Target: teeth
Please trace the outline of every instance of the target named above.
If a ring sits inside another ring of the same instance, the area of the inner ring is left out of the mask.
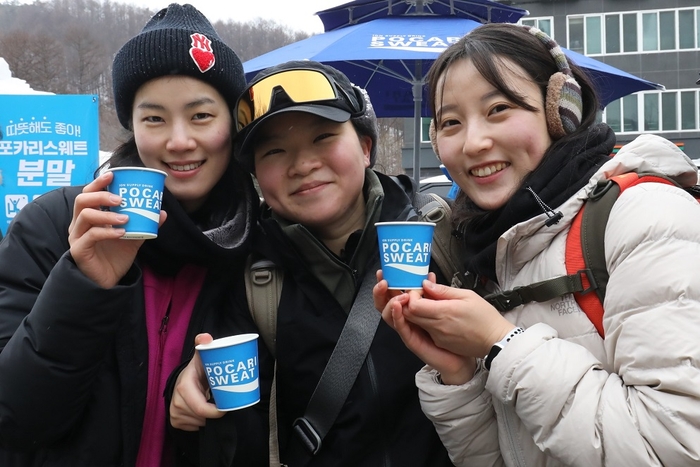
[[[507,164],[502,162],[501,163],[497,163],[489,166],[481,167],[477,169],[474,169],[469,172],[476,177],[485,177],[502,170],[506,168]]]
[[[193,170],[197,168],[203,164],[202,162],[198,162],[196,163],[184,165],[180,165],[168,164],[171,169],[175,171],[184,171]]]

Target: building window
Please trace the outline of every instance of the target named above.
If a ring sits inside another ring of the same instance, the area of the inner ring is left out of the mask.
[[[549,36],[549,37],[554,38],[554,32],[552,29],[553,17],[530,17],[520,20],[519,23],[526,26],[530,26],[539,29]]]
[[[679,37],[679,49],[691,49],[695,47],[695,38],[697,35],[695,29],[695,19],[696,13],[694,10],[679,10],[678,15]],[[700,9],[696,12],[700,14]]]
[[[696,112],[699,107],[697,97],[698,93],[695,91],[685,91],[680,93],[681,109],[681,130],[694,130],[698,129],[698,117]]]
[[[677,103],[676,100],[678,96],[678,92],[664,92],[661,94],[662,100],[662,131],[674,131],[678,129],[677,121],[678,117]]]
[[[605,52],[609,54],[614,53],[621,53],[621,38],[620,15],[614,13],[614,15],[605,15]]]
[[[622,14],[623,28],[623,42],[624,52],[638,52],[637,41],[637,14]]]
[[[648,52],[696,49],[700,48],[700,8],[687,8],[627,13],[612,13],[569,16],[567,20],[568,48],[587,55]]]
[[[429,129],[431,118],[427,118],[425,117],[421,119],[421,142],[430,142],[429,131]]]
[[[658,17],[657,13],[644,13],[642,16],[642,51],[654,51],[658,50],[658,23],[657,19]]]
[[[639,132],[639,120],[638,116],[639,112],[638,105],[638,96],[634,94],[622,97],[623,132]]]
[[[679,91],[650,91],[629,95],[611,103],[604,109],[602,120],[608,124],[616,133],[633,133],[645,131],[658,132],[700,131],[700,92],[696,90],[681,90]],[[639,123],[643,122],[642,128]]]
[[[654,93],[644,94],[644,131],[659,131],[659,95]]]

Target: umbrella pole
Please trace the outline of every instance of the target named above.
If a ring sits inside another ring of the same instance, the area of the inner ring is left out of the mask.
[[[422,88],[422,60],[417,60],[415,65],[416,77],[412,87],[414,106],[414,130],[413,153],[413,177],[418,185],[420,181],[420,160],[421,126]]]

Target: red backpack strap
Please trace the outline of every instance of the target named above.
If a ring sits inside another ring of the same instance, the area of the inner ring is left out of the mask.
[[[584,285],[587,289],[592,286],[596,293],[580,292],[575,292],[574,296],[577,302],[597,330],[600,336],[604,338],[604,331],[602,321],[604,311],[603,305],[609,276],[606,265],[604,242],[604,236],[610,212],[615,201],[624,190],[640,183],[653,182],[676,185],[673,181],[662,176],[650,174],[639,174],[631,172],[600,181],[597,187],[592,192],[590,197],[575,217],[567,237],[565,261],[568,275],[584,269],[590,272],[590,276],[584,276]]]

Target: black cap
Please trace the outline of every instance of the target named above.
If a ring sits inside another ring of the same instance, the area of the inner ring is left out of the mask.
[[[153,16],[140,33],[128,41],[115,56],[112,69],[114,98],[117,115],[122,126],[130,130],[132,106],[135,95],[140,86],[152,79],[169,75],[182,75],[194,77],[211,85],[223,96],[231,110],[246,84],[242,64],[235,52],[222,41],[207,18],[190,4],[181,5],[173,3]]]
[[[299,69],[307,69],[321,71],[333,79],[340,90],[340,99],[336,101],[320,101],[316,103],[307,103],[297,104],[290,100],[277,98],[273,104],[277,108],[272,108],[263,116],[254,121],[241,130],[236,137],[235,144],[235,155],[239,162],[250,171],[254,171],[253,149],[254,135],[264,122],[276,115],[288,112],[301,112],[313,114],[340,123],[350,120],[360,135],[370,136],[372,143],[370,158],[370,166],[374,165],[376,158],[377,130],[377,121],[375,112],[366,91],[352,84],[346,75],[334,68],[315,61],[301,60],[294,60],[264,69],[253,78],[247,89],[259,81],[267,77],[283,71]]]

